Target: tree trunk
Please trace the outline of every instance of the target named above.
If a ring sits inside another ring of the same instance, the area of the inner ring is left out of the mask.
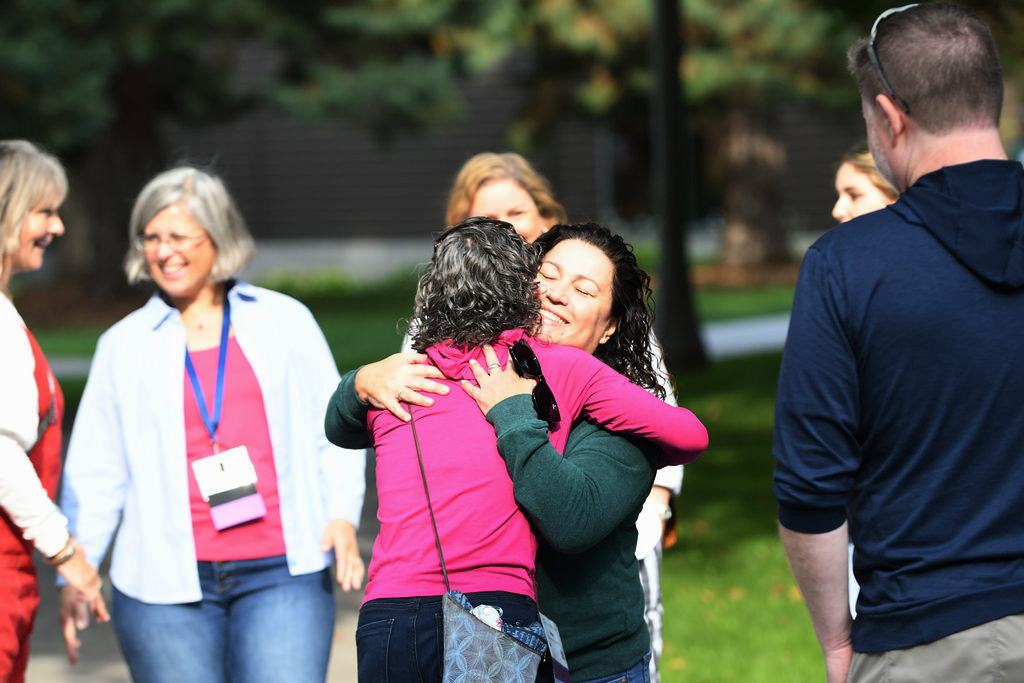
[[[112,101],[119,105],[117,115],[109,127],[87,150],[80,162],[71,166],[73,191],[78,198],[75,203],[83,209],[81,216],[82,225],[74,227],[86,233],[87,253],[78,255],[74,262],[77,273],[88,284],[90,300],[102,301],[124,294],[128,289],[122,266],[127,251],[129,219],[135,196],[154,173],[163,168],[164,158],[158,126],[157,109],[145,70],[128,68],[116,76],[112,85]]]
[[[724,265],[745,267],[790,260],[786,234],[781,219],[781,182],[785,164],[785,151],[779,135],[777,122],[773,114],[741,105],[733,108],[727,117],[724,151],[726,174],[726,185],[724,201],[725,223],[721,260]]]
[[[680,17],[677,0],[656,0],[655,38],[652,42],[652,58],[656,80],[652,95],[654,205],[661,222],[659,285],[657,299],[657,335],[662,345],[666,364],[670,371],[703,366],[708,362],[699,331],[690,283],[685,233],[693,205],[692,149],[679,72],[681,45]]]

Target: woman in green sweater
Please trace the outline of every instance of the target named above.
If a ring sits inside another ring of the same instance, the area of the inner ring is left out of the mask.
[[[652,458],[642,453],[645,446],[581,420],[574,423],[563,457],[535,426],[537,418],[529,396],[534,382],[518,377],[511,367],[491,367],[476,371],[479,387],[464,384],[496,430],[498,447],[513,481],[516,500],[526,512],[538,534],[537,578],[539,610],[556,624],[574,683],[610,680],[649,681],[650,640],[644,618],[644,599],[635,556],[637,535],[636,518],[651,488],[655,471]],[[589,351],[637,384],[657,394],[662,394],[649,351],[651,323],[649,278],[638,266],[630,246],[606,229],[593,223],[555,227],[536,240],[543,258],[538,274],[543,323],[542,337]],[[433,366],[414,364],[419,355],[406,353],[361,368],[352,386],[362,400],[388,410],[399,401],[421,405],[431,400],[418,392],[437,392],[442,386],[431,381]]]

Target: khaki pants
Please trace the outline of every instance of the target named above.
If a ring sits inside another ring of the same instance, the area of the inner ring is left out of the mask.
[[[877,653],[854,653],[851,668],[847,679],[847,683],[923,683],[964,682],[975,683],[1024,681],[1024,612],[996,620],[959,632],[933,642],[910,648]]]

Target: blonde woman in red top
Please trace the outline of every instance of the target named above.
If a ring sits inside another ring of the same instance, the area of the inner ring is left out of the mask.
[[[61,469],[61,421],[64,406],[62,393],[40,349],[10,300],[9,283],[14,274],[40,269],[47,248],[65,229],[57,211],[67,192],[66,174],[58,160],[25,140],[0,141],[0,379],[0,556],[0,681],[23,681],[28,659],[29,640],[40,598],[32,550],[40,551],[78,593],[99,621],[109,619],[102,597],[100,577],[68,531],[67,521],[52,501]],[[68,645],[68,657],[74,664],[78,646],[73,642]]]

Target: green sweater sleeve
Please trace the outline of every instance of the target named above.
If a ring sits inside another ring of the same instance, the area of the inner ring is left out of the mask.
[[[329,441],[338,446],[352,449],[372,447],[372,441],[368,431],[366,422],[368,411],[370,406],[360,400],[354,386],[357,369],[343,375],[334,393],[329,401],[325,417],[325,432]]]
[[[517,395],[500,402],[488,412],[487,419],[495,427],[498,448],[513,481],[515,499],[528,514],[544,538],[559,552],[576,553],[587,550],[610,534],[625,517],[634,513],[649,493],[655,475],[652,461],[632,441],[582,420],[574,422],[563,457],[550,443],[545,423],[536,417],[529,395]]]

